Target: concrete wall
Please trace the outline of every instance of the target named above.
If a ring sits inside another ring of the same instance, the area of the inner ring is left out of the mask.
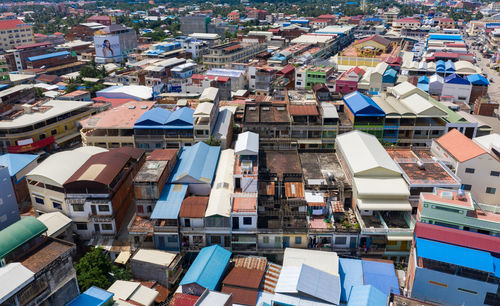
[[[154,280],[159,282],[163,286],[168,287],[168,267],[131,259],[130,261],[132,274],[134,278],[142,280]]]
[[[20,215],[13,187],[11,178],[7,167],[0,167],[0,226],[0,230],[5,228],[14,223],[20,219]]]

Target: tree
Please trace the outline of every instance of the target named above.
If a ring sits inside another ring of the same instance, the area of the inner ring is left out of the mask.
[[[92,285],[100,288],[108,288],[111,284],[111,277],[109,272],[111,272],[112,266],[111,262],[102,248],[94,248],[85,254],[75,265],[78,283],[81,291],[89,289]]]
[[[66,86],[65,93],[69,93],[77,90],[78,89],[78,85],[74,83],[71,83]]]
[[[44,97],[44,94],[42,89],[37,87],[36,89],[35,87],[35,92],[36,98],[40,98]]]

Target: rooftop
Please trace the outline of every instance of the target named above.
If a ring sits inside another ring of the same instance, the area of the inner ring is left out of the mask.
[[[181,208],[179,212],[179,218],[202,218],[205,216],[205,212],[208,204],[209,197],[195,196],[188,196],[183,200]]]
[[[9,174],[11,177],[16,176],[16,174],[22,170],[27,166],[38,159],[39,155],[33,154],[16,154],[8,153],[0,156],[0,166],[6,166],[9,170]]]
[[[284,174],[302,174],[302,169],[297,151],[293,150],[273,151],[267,150],[265,151],[260,151],[263,152],[263,158],[260,159],[260,166],[259,172],[267,172],[271,174],[276,174],[280,180],[282,179]]]
[[[448,152],[454,158],[459,162],[464,162],[471,159],[487,153],[483,148],[467,137],[461,133],[457,129],[453,129],[435,141]]]
[[[74,246],[73,244],[60,240],[56,240],[48,238],[40,245],[35,249],[23,254],[20,258],[16,259],[19,261],[26,267],[35,273],[37,273],[44,268],[71,250]]]
[[[158,182],[167,167],[169,163],[168,161],[158,160],[146,160],[140,170],[134,178],[134,182],[146,182],[151,183]]]
[[[207,289],[214,290],[223,274],[229,261],[231,254],[231,252],[217,245],[203,248],[199,253],[194,261],[184,276],[180,283],[181,286],[195,283]]]
[[[30,217],[25,217],[7,227],[0,231],[0,258],[3,258],[10,253],[32,239],[39,236],[43,233],[47,231],[47,227],[40,221],[33,217],[29,216]]]
[[[134,260],[167,267],[171,265],[179,254],[153,249],[140,249],[132,256],[131,260]]]
[[[233,202],[232,211],[233,213],[244,212],[255,212],[257,207],[257,198],[255,197],[237,197],[237,196],[233,198]]]

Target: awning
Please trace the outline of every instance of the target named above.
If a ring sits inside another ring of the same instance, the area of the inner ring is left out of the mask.
[[[410,232],[408,236],[394,235],[387,235],[387,240],[390,241],[411,241],[413,240],[413,236]]]
[[[412,209],[411,205],[408,200],[400,199],[393,200],[387,199],[357,199],[357,206],[359,210],[385,211],[411,211]]]
[[[321,139],[299,139],[296,141],[300,144],[321,144]]]
[[[121,251],[115,260],[114,263],[125,265],[128,261],[131,256],[131,252],[129,251]]]
[[[75,138],[79,136],[80,136],[80,132],[76,132],[71,134],[55,140],[55,143],[59,145]]]

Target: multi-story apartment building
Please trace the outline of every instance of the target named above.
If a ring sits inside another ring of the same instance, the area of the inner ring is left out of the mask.
[[[4,55],[0,56],[0,84],[8,84],[10,83],[9,72],[9,67],[5,57]]]
[[[44,224],[33,217],[29,216],[22,219],[0,232],[0,240],[6,242],[0,253],[0,281],[3,285],[0,297],[0,303],[7,305],[41,305],[45,304],[56,305],[65,305],[78,295],[79,291],[72,256],[76,250],[75,244],[62,240],[45,236],[48,229]]]
[[[94,102],[49,100],[51,101],[31,104],[15,105],[8,114],[1,118],[0,125],[0,151],[14,153],[34,152],[51,145],[56,144],[60,146],[74,139],[80,135],[77,122],[82,119],[95,113],[97,109],[92,107]]]
[[[174,58],[163,60],[155,63],[144,68],[146,72],[145,79],[145,85],[150,86],[155,86],[166,82],[172,75],[171,70],[175,67],[182,64],[186,63],[186,59]]]
[[[15,193],[10,177],[9,168],[4,165],[0,162],[0,187],[2,191],[0,195],[0,201],[2,204],[0,207],[0,231],[14,223],[20,219],[20,215]]]
[[[182,84],[182,92],[189,94],[202,94],[204,90],[210,87],[214,87],[219,89],[219,93],[220,99],[225,100],[231,100],[232,81],[230,77],[224,76],[209,75],[193,74],[187,82]]]
[[[66,39],[70,41],[76,40],[89,41],[93,41],[94,33],[99,30],[106,28],[106,26],[100,23],[94,22],[90,22],[86,23],[82,23],[71,27],[68,32],[65,36]]]
[[[500,238],[493,236],[424,223],[417,223],[415,230],[411,251],[406,280],[406,288],[408,296],[426,301],[448,305],[496,305],[500,303],[498,269],[498,257],[500,253]]]
[[[248,73],[247,71],[248,79],[248,88],[253,91],[254,91],[256,95],[272,96],[273,92],[273,82],[276,77],[277,70],[273,68],[268,66],[260,65],[256,64],[248,67]]]
[[[497,206],[499,205],[500,175],[500,162],[498,145],[500,137],[499,133],[478,137],[471,140],[454,128],[453,130],[433,141],[431,148],[432,152],[436,157],[449,165],[452,170],[462,180],[462,189],[466,191],[470,191],[474,200],[484,204]]]
[[[43,43],[27,44],[19,45],[4,55],[10,70],[13,71],[20,71],[27,68],[27,64],[26,59],[33,56],[37,56],[45,54],[52,50],[51,43],[47,42],[41,42]]]
[[[111,25],[97,31],[94,36],[94,42],[96,54],[95,60],[97,63],[120,62],[127,58],[128,54],[132,53],[137,46],[137,35],[134,29],[115,24]]]
[[[403,178],[401,170],[385,150],[375,136],[359,131],[353,131],[336,137],[336,153],[347,179],[352,185],[352,208],[361,227],[360,246],[365,249],[366,254],[382,256],[390,259],[403,260],[407,257],[415,221],[409,201],[410,192],[407,184]]]
[[[203,64],[210,68],[223,68],[237,62],[244,62],[255,57],[259,53],[266,51],[267,46],[266,43],[246,43],[235,41],[211,47],[208,54],[203,55]]]
[[[180,21],[181,21],[181,32],[185,35],[191,34],[194,33],[208,33],[207,29],[210,22],[210,17],[209,17],[205,15],[186,15],[188,16],[183,16]]]
[[[109,149],[125,146],[135,147],[134,132],[134,123],[146,112],[151,109],[155,102],[149,101],[134,101],[132,100],[109,110],[99,113],[84,120],[80,121],[82,127],[80,131],[83,146],[96,146]]]
[[[70,177],[66,181],[63,185],[66,201],[70,207],[69,213],[76,226],[76,233],[85,239],[95,236],[103,235],[114,236],[118,234],[133,206],[133,189],[132,180],[144,162],[145,157],[144,150],[130,147],[122,147],[93,155]]]
[[[195,63],[186,63],[174,67],[170,70],[171,76],[168,80],[167,89],[168,92],[182,92],[182,87],[191,82],[191,78],[194,73],[197,66]]]
[[[34,44],[35,42],[33,34],[33,26],[25,23],[21,20],[17,19],[13,19],[11,20],[0,20],[0,49],[4,50],[8,50],[12,49],[16,46],[30,44]]]

